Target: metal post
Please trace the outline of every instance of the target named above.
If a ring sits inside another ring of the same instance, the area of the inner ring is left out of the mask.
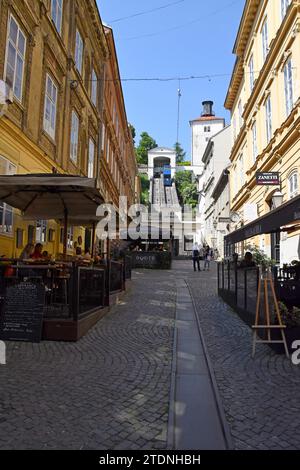
[[[244,309],[246,313],[247,309],[247,297],[248,293],[247,290],[248,292],[247,285],[247,269],[245,269],[244,272]]]
[[[68,221],[68,211],[65,207],[64,212],[64,229],[63,246],[63,256],[64,260],[66,260],[67,254],[67,239]]]

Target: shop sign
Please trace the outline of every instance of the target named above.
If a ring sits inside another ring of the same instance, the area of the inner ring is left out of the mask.
[[[257,185],[276,186],[280,186],[280,176],[279,172],[260,172],[256,173],[256,181]]]

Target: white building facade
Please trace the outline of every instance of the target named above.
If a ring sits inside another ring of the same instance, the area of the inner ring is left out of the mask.
[[[165,164],[171,166],[171,176],[172,180],[175,176],[176,170],[176,153],[174,149],[163,147],[158,147],[148,152],[148,174],[149,180],[153,179],[155,174],[156,169],[162,169]]]
[[[205,150],[210,139],[212,137],[219,132],[225,127],[225,119],[216,117],[213,111],[213,101],[205,101],[202,103],[203,107],[202,115],[194,120],[190,121],[190,123],[192,134],[192,166],[197,177],[202,175],[203,169],[203,164],[202,160]]]
[[[221,176],[228,167],[230,163],[231,142],[231,130],[230,126],[227,126],[210,139],[208,143],[202,158],[203,168],[203,173],[201,178],[202,186],[199,199],[201,226],[200,242],[208,244],[211,248],[217,248],[217,229],[215,212],[216,212],[214,192]],[[228,201],[224,201],[225,205]]]
[[[218,182],[217,183],[212,194],[214,202],[214,219],[213,223],[214,235],[212,238],[212,245],[216,249],[217,257],[219,260],[224,258],[224,237],[230,233],[230,226],[231,222],[230,217],[230,197],[229,174],[229,167],[222,172]]]

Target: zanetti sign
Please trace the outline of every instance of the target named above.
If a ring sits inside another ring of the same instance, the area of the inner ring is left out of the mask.
[[[257,173],[256,174],[256,179],[257,185],[270,185],[279,186],[280,184],[280,176],[278,172],[259,172]]]

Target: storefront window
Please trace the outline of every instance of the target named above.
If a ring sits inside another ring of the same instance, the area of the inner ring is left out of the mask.
[[[13,211],[12,207],[5,203],[0,203],[0,233],[11,234],[13,233]],[[9,160],[1,156],[0,157],[0,175],[12,175],[16,173],[16,166],[12,164]]]

